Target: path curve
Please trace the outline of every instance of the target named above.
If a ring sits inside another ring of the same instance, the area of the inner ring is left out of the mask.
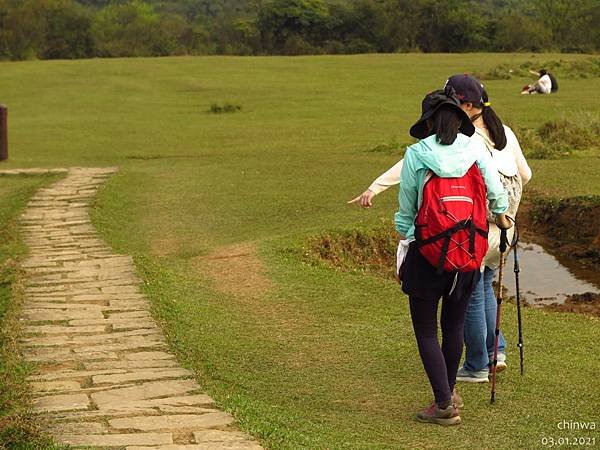
[[[149,313],[149,302],[143,294],[130,257],[116,254],[102,241],[90,221],[89,208],[99,186],[118,169],[114,168],[76,168],[68,170],[65,178],[39,191],[33,196],[21,218],[21,228],[30,253],[23,264],[25,275],[25,299],[21,317],[24,333],[20,343],[26,360],[37,363],[37,371],[29,379],[35,398],[35,409],[48,418],[48,430],[59,443],[98,448],[193,450],[208,449],[262,449],[259,444],[233,427],[233,416],[215,409],[212,399],[203,392],[189,371],[181,368],[168,350],[164,337]]]

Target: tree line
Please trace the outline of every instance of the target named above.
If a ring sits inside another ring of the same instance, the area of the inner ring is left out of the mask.
[[[556,51],[594,53],[600,49],[600,0],[261,0],[0,0],[0,60],[146,56],[222,54],[257,55],[340,54],[380,52]]]

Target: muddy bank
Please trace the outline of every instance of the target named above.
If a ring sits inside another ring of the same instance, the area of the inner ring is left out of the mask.
[[[600,281],[600,196],[563,199],[532,198],[522,205],[518,219],[521,236],[521,257],[527,270],[522,276],[521,292],[526,304],[546,307],[553,310],[585,313],[600,316],[600,297],[597,293]],[[393,280],[397,236],[390,221],[383,221],[378,227],[332,231],[309,239],[304,250],[304,257],[313,262],[324,263],[337,270],[375,274]],[[589,285],[584,290],[579,284]],[[540,244],[543,248],[527,243]],[[511,296],[510,287],[507,292]]]
[[[595,283],[600,271],[600,195],[562,199],[539,197],[531,197],[522,204],[517,218],[519,227],[521,242],[531,242],[540,245],[577,276]],[[305,254],[309,260],[320,260],[338,269],[373,273],[393,278],[397,237],[391,221],[383,221],[380,225],[372,228],[362,228],[334,231],[309,238]]]
[[[568,297],[564,303],[554,303],[549,305],[545,305],[545,308],[555,311],[562,312],[574,312],[587,314],[600,317],[600,294],[594,293],[586,293],[584,294],[575,294]]]
[[[553,254],[576,263],[583,270],[600,271],[600,196],[588,196],[561,199],[537,197],[524,202],[519,212],[518,219],[523,240],[540,244],[548,251]]]

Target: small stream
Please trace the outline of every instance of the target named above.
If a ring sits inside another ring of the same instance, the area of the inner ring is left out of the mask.
[[[529,304],[539,306],[555,303],[563,303],[570,294],[582,294],[587,292],[600,293],[600,273],[595,271],[578,269],[569,261],[559,260],[544,250],[542,246],[536,244],[520,242],[518,249],[518,255],[520,270],[519,276],[521,297]],[[515,284],[513,251],[507,257],[503,283],[507,290],[507,295],[514,296],[515,292]]]

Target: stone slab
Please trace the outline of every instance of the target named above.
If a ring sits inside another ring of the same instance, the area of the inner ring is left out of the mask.
[[[222,430],[203,430],[199,431],[194,431],[193,433],[196,443],[200,444],[204,443],[215,442],[231,442],[248,441],[248,435],[239,431],[235,430],[230,430],[226,431]]]
[[[30,381],[42,381],[65,380],[77,378],[83,378],[95,375],[109,374],[120,373],[125,373],[125,370],[121,369],[107,369],[105,370],[68,370],[64,371],[62,370],[50,372],[49,373],[33,375],[27,378]]]
[[[75,303],[53,302],[32,301],[28,301],[24,303],[23,311],[46,309],[73,310],[73,309],[77,310],[81,309],[90,310],[102,310],[102,305],[86,303]]]
[[[177,367],[178,363],[174,360],[168,360],[151,360],[129,361],[104,361],[88,363],[85,364],[86,369],[96,369],[100,370],[105,369],[130,369],[128,370],[148,368],[171,367]]]
[[[41,381],[39,382],[31,382],[30,385],[34,392],[40,392],[63,391],[75,391],[80,389],[81,387],[80,383],[76,381]]]
[[[136,300],[138,301],[130,300],[110,300],[109,303],[108,308],[104,308],[116,311],[144,310],[148,310],[149,306],[148,302],[144,300]]]
[[[114,330],[124,330],[148,328],[157,328],[157,324],[148,317],[141,317],[137,319],[125,318],[127,319],[117,319],[111,318],[112,314],[109,313],[109,317],[105,319],[74,319],[69,321],[69,325],[74,326],[108,325],[112,325]]]
[[[129,402],[152,399],[157,397],[176,396],[197,390],[199,386],[195,380],[185,379],[187,380],[177,380],[153,382],[149,382],[133,387],[118,389],[91,394],[92,399],[97,406],[101,409],[113,405],[125,405]]]
[[[139,287],[137,286],[133,286],[129,285],[121,286],[115,285],[117,286],[111,286],[101,287],[101,292],[106,293],[118,294],[127,293],[139,293],[140,291]]]
[[[119,359],[118,353],[105,351],[89,351],[86,353],[81,353],[79,354],[72,352],[68,349],[49,347],[48,348],[42,347],[34,347],[24,350],[25,359],[29,361],[45,362],[84,361],[88,361],[104,359]]]
[[[193,375],[190,371],[180,368],[175,368],[171,369],[161,369],[147,370],[120,374],[98,375],[92,376],[92,380],[95,385],[104,383],[115,384],[133,381],[152,380],[184,377]]]
[[[124,355],[125,359],[134,361],[141,360],[169,359],[175,358],[173,355],[165,352],[153,351],[155,352],[146,352],[128,353]]]
[[[86,309],[76,310],[45,310],[32,310],[23,311],[23,319],[31,321],[58,321],[76,319],[102,319],[104,316],[100,310],[90,310]]]
[[[106,329],[106,325],[72,326],[48,325],[43,326],[28,326],[23,329],[27,333],[54,334],[69,334],[92,333],[103,333]]]
[[[127,446],[125,450],[261,450],[264,448],[257,443],[250,441],[243,442],[229,442],[217,443],[191,444],[181,444],[163,445],[150,447],[146,446]]]
[[[141,318],[135,321],[126,319],[120,320],[113,320],[112,322],[113,330],[116,331],[136,329],[143,328],[158,328],[156,323],[150,319],[143,319]]]
[[[81,394],[69,394],[67,395],[55,395],[35,398],[33,401],[34,409],[37,411],[59,411],[82,410],[88,410],[90,403],[87,395]]]
[[[155,340],[161,340],[163,339],[162,335],[157,330],[149,329],[141,329],[139,330],[135,330],[119,332],[81,335],[70,337],[70,341],[76,343],[112,342],[117,341],[127,341],[128,339],[142,336],[146,339]]]
[[[90,410],[83,411],[63,412],[55,412],[47,414],[51,421],[71,421],[94,420],[100,420],[104,421],[108,418],[127,417],[135,415],[159,415],[159,413],[156,409],[148,408],[124,408],[118,409]]]
[[[24,338],[19,341],[24,345],[30,347],[35,346],[44,347],[95,344],[102,344],[102,350],[116,349],[115,345],[120,347],[118,349],[142,348],[146,346],[150,343],[159,343],[164,341],[163,336],[155,330],[149,329],[143,329],[143,330],[119,333],[95,334],[73,335],[54,335]],[[79,352],[78,348],[74,348],[74,351]]]
[[[75,435],[86,434],[104,434],[108,432],[108,426],[99,422],[63,422],[61,423],[55,423],[50,425],[48,432],[55,435],[67,435],[71,434]]]
[[[219,411],[220,412],[209,413],[198,415],[190,414],[174,415],[152,416],[148,417],[142,416],[109,420],[109,425],[116,429],[131,429],[145,431],[150,431],[174,429],[206,428],[227,426],[233,422],[233,418],[230,414]]]
[[[132,311],[130,312],[118,312],[109,314],[108,318],[112,320],[133,319],[142,318],[146,318],[150,319],[152,317],[148,311]]]
[[[211,412],[218,412],[218,410],[211,408],[205,408],[197,406],[178,406],[159,404],[161,405],[157,405],[159,410],[164,413],[173,414],[203,414]]]
[[[174,406],[182,406],[205,405],[211,405],[215,402],[211,397],[205,394],[194,394],[196,395],[176,396],[154,399],[134,401],[128,405],[136,408],[151,407],[158,407],[167,405]]]
[[[133,434],[104,434],[96,435],[92,434],[88,435],[63,435],[55,437],[62,443],[73,445],[100,446],[114,446],[137,445],[150,445],[171,444],[173,441],[171,433],[137,433]]]
[[[128,339],[118,343],[114,343],[94,346],[76,347],[72,348],[74,352],[80,354],[103,351],[108,352],[152,348],[167,348],[161,337],[160,341],[153,337],[148,336],[143,339]]]

